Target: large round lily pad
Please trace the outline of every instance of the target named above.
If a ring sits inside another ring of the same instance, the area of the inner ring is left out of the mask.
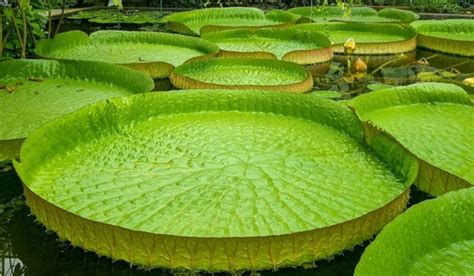
[[[142,74],[122,67],[96,62],[70,61],[26,60],[0,62],[0,160],[15,158],[23,140],[35,129],[49,121],[91,103],[112,97],[123,96],[150,91],[153,87],[153,81],[149,78]]]
[[[157,11],[150,11],[128,10],[124,10],[120,11],[116,9],[101,9],[97,10],[90,10],[82,11],[78,13],[71,15],[66,18],[71,19],[84,19],[90,22],[100,24],[155,24],[164,23],[163,16],[161,12]]]
[[[224,58],[219,58],[195,62],[182,65],[177,67],[170,76],[171,81],[174,86],[181,89],[258,89],[301,93],[310,91],[313,86],[313,80],[311,75],[303,66],[290,62],[267,59]]]
[[[354,54],[394,54],[408,52],[412,51],[416,49],[416,32],[412,27],[397,24],[381,23],[357,23],[335,22],[325,22],[321,23],[299,24],[292,28],[303,30],[320,32],[326,35],[333,43],[333,51],[336,53],[344,53],[344,49],[343,45],[350,37],[356,42],[356,48]]]
[[[302,16],[302,22],[318,22],[339,21],[383,23],[409,23],[420,18],[417,14],[410,11],[406,11],[398,9],[390,8],[384,9],[379,12],[372,8],[368,7],[355,7],[344,9],[339,7],[319,6],[312,7],[299,7],[288,10],[290,12]]]
[[[116,31],[102,31],[94,32],[89,37],[86,33],[79,31],[72,31],[59,34],[53,39],[42,40],[34,50],[37,55],[45,58],[58,59],[98,61],[122,65],[134,69],[139,70],[154,78],[163,78],[168,77],[174,67],[194,59],[203,59],[214,56],[220,51],[217,46],[210,42],[197,38],[175,34],[148,32]]]
[[[268,29],[251,30],[241,29],[239,30],[232,30],[209,33],[202,36],[205,39],[214,42],[221,49],[219,56],[230,57],[276,58],[301,64],[314,64],[329,61],[333,56],[331,47],[331,43],[325,35],[315,32],[308,32],[300,30]]]
[[[474,269],[474,187],[456,192],[452,192],[435,199],[426,201],[409,209],[386,226],[373,243],[368,246],[356,268],[355,275],[474,275]]]
[[[170,30],[180,33],[190,35],[198,35],[210,32],[239,28],[255,29],[265,27],[273,27],[284,28],[294,25],[301,16],[284,11],[278,10],[273,10],[267,13],[257,8],[231,7],[233,8],[212,8],[175,13],[165,17],[169,24]]]
[[[351,104],[355,109],[361,120],[366,123],[369,139],[374,132],[381,131],[387,133],[420,159],[420,171],[417,182],[419,188],[434,195],[440,195],[449,191],[469,187],[474,184],[474,130],[473,126],[474,118],[474,108],[470,102],[468,94],[461,88],[455,85],[438,83],[426,83],[402,87],[376,91],[369,94],[359,96],[352,100]]]
[[[13,163],[25,185],[26,200],[32,211],[45,226],[73,244],[103,255],[150,267],[215,271],[254,270],[296,265],[331,256],[370,237],[404,209],[408,196],[408,187],[416,175],[416,162],[396,144],[381,135],[376,150],[368,150],[363,143],[363,133],[357,118],[348,108],[330,100],[285,93],[250,91],[220,91],[213,90],[145,94],[101,102],[54,121],[32,134],[22,148],[20,162]]]
[[[415,28],[418,33],[418,46],[446,53],[474,57],[474,20],[470,19],[450,19],[448,20],[425,20],[413,22],[411,25]]]

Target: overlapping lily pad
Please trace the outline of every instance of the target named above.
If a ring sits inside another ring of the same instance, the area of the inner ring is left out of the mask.
[[[155,11],[131,11],[129,10],[119,11],[115,9],[101,9],[99,10],[92,10],[82,11],[73,15],[66,17],[69,19],[87,19],[89,22],[101,24],[115,24],[119,23],[126,24],[156,24],[165,22],[162,17],[162,13]]]
[[[450,19],[448,20],[424,20],[413,22],[411,25],[415,28],[418,33],[418,46],[450,54],[474,57],[474,20],[470,19]]]
[[[380,90],[353,99],[351,103],[362,121],[365,122],[368,140],[377,132],[387,133],[416,156],[420,161],[420,169],[417,184],[420,189],[434,195],[440,195],[450,191],[474,186],[474,132],[473,124],[474,120],[474,109],[466,92],[461,88],[452,84],[430,83]]]
[[[165,17],[169,24],[170,30],[183,34],[194,35],[198,35],[210,32],[217,31],[239,28],[256,29],[266,27],[275,27],[284,28],[294,25],[301,16],[284,11],[278,10],[273,10],[267,13],[257,8],[252,8],[234,7],[232,8],[213,8],[176,13]]]
[[[385,227],[375,240],[365,251],[355,271],[355,275],[474,275],[474,218],[473,214],[474,206],[474,187],[456,192],[452,192],[435,199],[426,201],[409,209]]]
[[[99,61],[122,65],[127,67],[141,71],[153,78],[163,78],[168,77],[174,67],[191,60],[203,59],[217,55],[219,50],[217,46],[212,43],[199,38],[189,37],[177,34],[146,32],[108,31],[100,31],[93,33],[89,36],[85,33],[80,31],[72,31],[59,34],[53,39],[42,40],[35,49],[36,54],[42,57],[54,59],[82,60]]]
[[[321,23],[299,24],[292,28],[303,30],[320,32],[326,35],[333,43],[333,51],[336,53],[343,53],[344,49],[343,45],[346,40],[350,38],[354,39],[356,46],[354,54],[395,54],[413,51],[416,47],[416,33],[413,27],[396,24],[384,23],[357,23],[335,22],[325,22]]]
[[[408,187],[416,175],[417,163],[399,146],[383,136],[378,136],[371,151],[363,143],[363,131],[356,116],[346,107],[327,99],[283,93],[251,91],[220,91],[212,90],[145,94],[101,102],[60,118],[36,131],[28,138],[22,148],[20,162],[13,163],[25,186],[26,201],[40,222],[74,245],[112,258],[150,267],[215,271],[255,270],[298,265],[331,256],[370,237],[403,210],[408,198]]]
[[[10,159],[16,156],[23,141],[32,131],[47,122],[88,104],[111,97],[126,96],[137,93],[150,91],[153,87],[153,81],[149,78],[142,74],[122,67],[96,62],[68,61],[24,60],[17,60],[0,63],[0,128],[0,160]]]
[[[276,58],[301,64],[314,64],[329,61],[333,55],[331,47],[331,43],[325,35],[315,32],[310,32],[299,30],[269,29],[249,30],[241,29],[239,30],[232,30],[208,33],[202,36],[203,38],[213,42],[221,49],[219,56],[230,57]]]
[[[171,81],[174,86],[181,89],[257,89],[279,91],[302,93],[312,90],[313,84],[313,80],[311,74],[302,66],[291,62],[266,59],[224,58],[219,58],[195,62],[182,65],[177,67],[170,76]]]
[[[398,9],[390,8],[384,9],[379,12],[372,8],[368,7],[355,7],[343,9],[344,8],[333,6],[316,6],[312,7],[299,7],[288,10],[290,12],[302,16],[302,22],[317,22],[340,21],[383,23],[409,23],[420,18],[417,14],[410,11],[406,11]]]

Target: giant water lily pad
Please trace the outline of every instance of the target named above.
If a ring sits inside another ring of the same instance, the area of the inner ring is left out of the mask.
[[[88,104],[111,97],[126,96],[137,93],[150,91],[153,87],[153,81],[149,78],[142,74],[122,67],[96,62],[68,61],[25,60],[0,62],[0,69],[0,94],[0,160],[15,158],[23,141],[32,131],[45,123]]]
[[[231,29],[240,28],[255,29],[265,27],[277,27],[284,28],[294,25],[300,16],[285,11],[277,10],[273,10],[267,13],[257,8],[252,8],[235,7],[231,8],[213,8],[176,13],[165,17],[169,24],[170,29],[175,32],[191,35],[198,35],[210,32]]]
[[[195,62],[182,65],[176,68],[170,76],[171,81],[174,86],[181,89],[258,89],[301,93],[309,91],[313,86],[313,80],[311,75],[305,68],[300,65],[290,62],[267,59],[224,58],[219,58]]]
[[[474,184],[474,130],[473,126],[474,118],[474,108],[470,103],[469,97],[463,89],[455,85],[436,83],[426,83],[390,89],[379,90],[353,99],[351,103],[362,121],[366,123],[369,140],[373,133],[380,131],[387,133],[420,159],[420,171],[417,182],[419,188],[434,195],[440,195],[449,191],[469,187]]]
[[[409,209],[385,227],[377,237],[374,242],[369,245],[362,256],[360,261],[356,268],[355,275],[474,275],[474,218],[473,214],[474,206],[474,187],[463,190],[449,193],[438,198],[426,201]]]
[[[207,58],[217,54],[219,50],[217,46],[210,42],[197,38],[174,34],[147,32],[115,31],[100,31],[93,33],[89,36],[85,33],[80,31],[72,31],[59,34],[53,39],[42,40],[35,49],[36,54],[42,57],[54,59],[81,60],[98,61],[122,65],[134,69],[139,70],[154,78],[163,78],[168,77],[174,67],[182,64],[190,60]]]
[[[89,22],[101,24],[115,24],[119,23],[126,24],[156,24],[165,22],[162,17],[162,13],[158,11],[152,11],[124,10],[120,11],[116,9],[100,9],[98,10],[92,10],[82,11],[73,15],[66,17],[69,19],[87,19]]]
[[[415,28],[418,33],[418,46],[446,53],[474,57],[474,20],[470,19],[450,19],[448,20],[425,20],[413,22],[411,25]]]
[[[232,30],[208,33],[202,36],[205,39],[214,42],[220,49],[220,56],[229,57],[245,57],[268,58],[276,58],[301,64],[314,64],[329,61],[333,56],[331,47],[331,43],[325,35],[315,32],[308,32],[300,30],[266,29],[251,30],[242,29],[238,30]]]
[[[73,244],[103,255],[150,267],[216,271],[256,270],[296,265],[331,256],[370,237],[404,209],[408,196],[408,187],[416,175],[417,163],[401,147],[380,135],[375,150],[368,150],[363,141],[363,133],[357,117],[346,107],[329,100],[286,93],[250,91],[220,91],[212,90],[145,94],[101,102],[59,119],[34,132],[22,147],[20,162],[14,162],[15,167],[24,183],[27,202],[32,211],[45,226]]]
[[[420,18],[417,14],[410,11],[406,11],[392,8],[384,9],[379,12],[372,8],[368,7],[355,7],[344,9],[339,7],[319,6],[315,6],[313,7],[299,7],[288,10],[290,12],[299,15],[303,18],[302,22],[319,22],[338,21],[361,22],[384,23],[409,23]]]
[[[356,23],[334,22],[299,24],[292,28],[303,30],[320,32],[326,35],[333,43],[333,51],[336,53],[344,53],[344,49],[343,45],[350,37],[356,42],[356,48],[354,54],[394,54],[412,51],[416,49],[416,33],[412,27],[397,24],[379,23]]]

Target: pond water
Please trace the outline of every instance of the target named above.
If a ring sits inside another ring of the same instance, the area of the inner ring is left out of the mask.
[[[25,203],[22,194],[21,183],[10,164],[0,164],[0,275],[159,275],[166,275],[172,272],[157,269],[147,270],[137,267],[132,267],[126,262],[114,262],[110,259],[85,252],[79,248],[74,248],[66,242],[60,241],[54,233],[47,232],[45,228],[36,222]],[[361,57],[368,66],[367,73],[349,75],[346,68],[347,60],[345,56],[336,56],[331,63],[309,67],[313,74],[316,89],[336,91],[340,94],[334,98],[344,100],[375,89],[373,84],[404,85],[420,81],[439,81],[460,84],[465,78],[474,76],[474,59],[447,55],[419,49],[414,52],[398,56],[379,56]],[[330,260],[309,264],[303,268],[288,268],[275,271],[265,271],[259,274],[269,275],[351,275],[367,243],[346,251]],[[88,32],[95,31],[97,27],[81,24],[73,21],[65,24],[62,30],[81,29]],[[411,195],[410,206],[430,197],[413,187]],[[170,84],[165,80],[161,89],[171,89]],[[474,93],[473,88],[463,86],[469,93]],[[353,57],[352,63],[358,58]]]

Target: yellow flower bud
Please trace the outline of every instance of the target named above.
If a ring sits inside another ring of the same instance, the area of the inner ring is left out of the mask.
[[[360,58],[358,58],[355,63],[354,65],[355,67],[356,72],[363,72],[367,71],[367,64]]]
[[[465,85],[469,86],[474,87],[474,77],[472,77],[464,79],[462,83]]]
[[[344,53],[349,55],[353,53],[354,52],[356,48],[356,44],[353,38],[348,38],[344,44]]]

